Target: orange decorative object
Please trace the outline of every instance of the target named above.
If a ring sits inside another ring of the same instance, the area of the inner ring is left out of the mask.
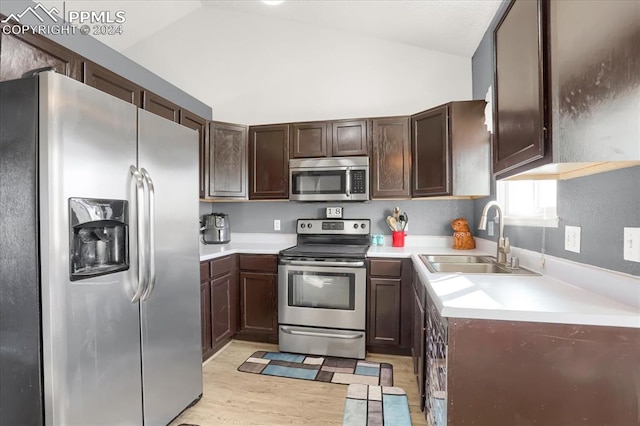
[[[467,220],[463,218],[459,218],[452,220],[451,225],[454,231],[453,238],[453,249],[464,250],[475,249],[475,242],[472,234],[469,227]]]

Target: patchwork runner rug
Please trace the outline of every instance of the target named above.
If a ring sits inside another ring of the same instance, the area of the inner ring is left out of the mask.
[[[250,356],[243,364],[238,367],[238,371],[258,374],[293,378],[343,384],[354,384],[388,386],[393,386],[393,365],[386,363],[378,363],[355,359],[294,354],[290,353],[258,351]]]
[[[350,384],[347,390],[347,396],[343,418],[343,426],[411,426],[411,421],[409,407],[407,397],[405,391],[398,387],[374,386],[355,384]]]

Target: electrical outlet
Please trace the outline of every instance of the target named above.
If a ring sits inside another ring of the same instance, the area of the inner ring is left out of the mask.
[[[281,229],[281,225],[280,220],[276,219],[275,221],[274,219],[274,225],[273,229],[276,231],[280,231]]]
[[[487,230],[488,236],[494,236],[494,222],[492,221],[488,221],[487,226]]]
[[[581,237],[581,228],[577,226],[565,226],[565,250],[577,253],[580,253]]]
[[[623,256],[624,260],[636,262],[640,262],[640,227],[624,227],[624,245]]]

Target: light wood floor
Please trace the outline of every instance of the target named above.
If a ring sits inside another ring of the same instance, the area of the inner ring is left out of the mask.
[[[232,425],[341,425],[347,386],[303,380],[258,375],[236,371],[237,367],[243,363],[252,353],[259,350],[278,351],[277,345],[238,341],[232,342],[203,366],[204,382],[203,398],[194,406],[187,410],[170,425],[175,426],[185,423],[203,426]],[[369,354],[367,360],[393,364],[394,385],[405,390],[409,399],[412,421],[414,426],[426,425],[423,413],[419,411],[417,388],[410,357],[374,354]]]

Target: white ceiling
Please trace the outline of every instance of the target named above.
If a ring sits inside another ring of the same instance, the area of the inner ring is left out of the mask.
[[[104,43],[121,52],[134,45],[191,13],[197,13],[201,7],[231,9],[235,11],[261,15],[271,19],[292,21],[300,23],[345,31],[361,35],[420,47],[470,58],[473,54],[502,0],[287,0],[278,6],[269,6],[258,0],[204,0],[200,1],[188,0],[158,1],[147,0],[125,1],[104,1],[72,0],[63,1],[43,0],[45,5],[56,5],[61,11],[63,5],[67,10],[108,10],[113,11],[122,10],[126,12],[126,21],[123,34],[97,37]],[[203,37],[207,29],[203,28]]]
[[[341,30],[362,35],[411,45],[461,56],[471,57],[503,0],[312,0],[288,0],[277,6],[269,6],[260,1],[242,1],[204,0],[203,4],[209,7],[225,8],[313,25]]]

